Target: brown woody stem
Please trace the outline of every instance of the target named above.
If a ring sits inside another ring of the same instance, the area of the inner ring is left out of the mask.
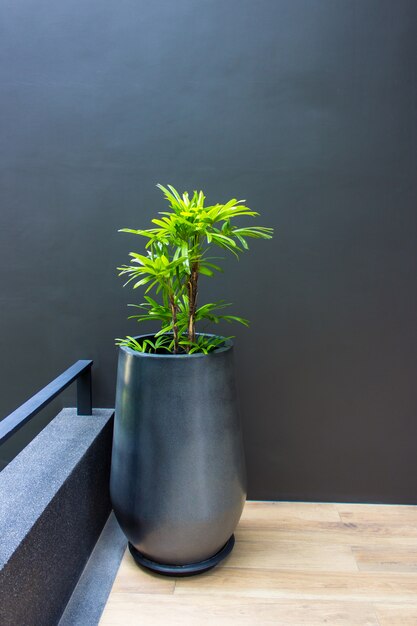
[[[195,316],[197,305],[198,283],[198,262],[196,262],[191,266],[191,271],[188,282],[189,313],[188,322],[188,342],[195,343],[196,336],[195,327]]]
[[[178,345],[178,337],[177,314],[177,308],[173,295],[170,295],[169,299],[172,317],[173,325],[174,347],[174,354],[177,354],[179,346]]]

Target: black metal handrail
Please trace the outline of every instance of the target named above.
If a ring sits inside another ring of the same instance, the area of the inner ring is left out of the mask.
[[[93,360],[79,360],[9,415],[0,422],[0,444],[4,442],[58,395],[72,383],[77,379],[77,415],[92,415],[92,407],[91,370]]]

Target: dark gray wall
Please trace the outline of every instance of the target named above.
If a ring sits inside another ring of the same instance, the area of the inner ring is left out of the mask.
[[[417,162],[417,3],[413,0],[122,0],[105,2],[5,0],[1,7],[0,32],[1,137],[0,156],[1,200],[1,412],[5,414],[77,358],[94,358],[96,405],[113,407],[116,357],[113,337],[137,331],[133,322],[125,322],[125,304],[134,298],[116,277],[115,268],[138,243],[134,237],[117,234],[119,226],[143,227],[162,203],[154,184],[170,182],[181,189],[203,188],[211,201],[224,201],[237,194],[262,213],[262,223],[278,228],[274,242],[261,242],[239,263],[228,261],[226,274],[216,284],[206,281],[200,298],[225,298],[235,303],[234,311],[253,320],[251,330],[237,329],[237,365],[252,498],[417,502],[416,278],[417,274],[416,166]]]

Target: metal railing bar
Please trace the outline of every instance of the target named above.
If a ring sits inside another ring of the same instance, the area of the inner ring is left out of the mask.
[[[0,444],[4,442],[59,394],[78,378],[77,391],[77,410],[78,414],[87,415],[92,415],[91,380],[91,372],[92,360],[79,360],[61,374],[0,422]]]

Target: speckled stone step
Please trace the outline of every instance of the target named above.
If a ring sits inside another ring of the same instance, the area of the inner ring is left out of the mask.
[[[0,474],[0,625],[5,626],[52,626],[58,622],[78,581],[111,510],[108,485],[109,481],[113,419],[114,410],[108,409],[93,409],[93,416],[77,416],[75,409],[64,409]]]

